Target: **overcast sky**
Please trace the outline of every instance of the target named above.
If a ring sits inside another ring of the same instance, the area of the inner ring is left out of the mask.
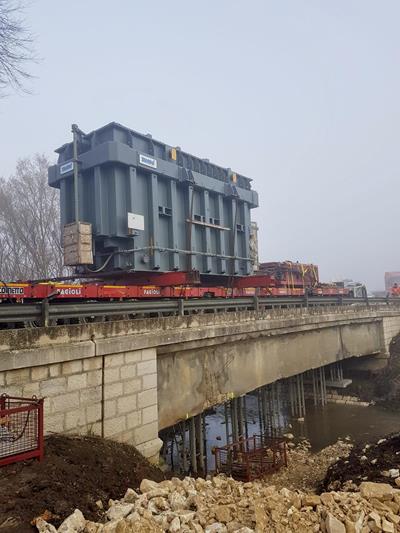
[[[37,39],[36,48],[41,61],[31,69],[37,78],[32,82],[33,95],[13,95],[0,101],[0,176],[12,174],[17,158],[43,152],[53,157],[53,150],[70,139],[70,125],[74,122],[87,132],[114,120],[143,133],[151,132],[155,138],[252,177],[260,198],[260,208],[252,212],[259,225],[259,243],[261,260],[295,260],[318,263],[323,281],[346,277],[366,282],[371,290],[383,288],[384,270],[400,270],[399,224],[400,173],[400,2],[396,0],[197,0],[114,0],[31,0],[25,17]]]

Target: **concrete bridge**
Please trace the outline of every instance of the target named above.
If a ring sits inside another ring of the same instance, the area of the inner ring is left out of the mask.
[[[45,432],[92,433],[134,444],[148,458],[156,457],[160,446],[158,431],[186,418],[199,414],[206,408],[251,391],[261,386],[339,361],[358,358],[367,364],[386,363],[390,340],[400,332],[400,306],[368,307],[338,307],[195,315],[187,316],[0,331],[0,392],[18,396],[45,396]]]

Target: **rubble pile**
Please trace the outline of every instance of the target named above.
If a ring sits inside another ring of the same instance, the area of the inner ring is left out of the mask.
[[[243,483],[221,475],[206,480],[187,477],[182,480],[177,478],[156,482],[145,479],[141,483],[139,493],[129,488],[122,499],[109,501],[103,515],[104,523],[98,523],[86,520],[78,509],[62,523],[58,530],[42,518],[36,519],[36,527],[40,533],[127,533],[133,532],[208,533],[294,532],[299,533],[319,532],[328,533],[360,533],[379,532],[394,533],[400,530],[400,490],[388,484],[367,482],[360,483],[359,492],[328,492],[318,495],[285,488],[278,489],[264,481]],[[100,500],[97,505],[102,508],[103,504]]]
[[[288,467],[280,470],[268,477],[269,483],[279,488],[298,489],[305,491],[313,491],[319,487],[321,480],[325,477],[328,467],[337,461],[341,458],[347,458],[353,446],[353,445],[347,437],[345,440],[340,439],[335,443],[315,453],[311,453],[311,443],[306,439],[302,439],[296,444],[292,441],[288,443],[289,448],[288,459]]]
[[[323,490],[340,490],[344,488],[348,490],[351,485],[357,485],[364,481],[374,481],[387,483],[395,487],[400,487],[400,434],[396,433],[380,439],[376,442],[356,446],[352,449],[347,457],[342,457],[328,468],[323,484]]]

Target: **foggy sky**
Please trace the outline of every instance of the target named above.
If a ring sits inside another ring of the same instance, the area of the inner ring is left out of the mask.
[[[75,121],[83,131],[90,131],[114,120],[182,149],[253,178],[253,186],[259,193],[261,207],[252,212],[259,225],[259,243],[261,260],[295,260],[318,263],[323,281],[346,277],[365,282],[371,290],[383,288],[384,270],[400,270],[399,226],[400,110],[400,3],[396,0],[251,0],[245,1],[225,0],[117,0],[113,2],[102,0],[32,0],[25,17],[37,37],[36,49],[41,61],[31,69],[37,78],[32,83],[33,95],[13,95],[0,101],[0,175],[11,175],[17,159],[40,151],[53,157],[53,150],[71,139],[70,126]]]

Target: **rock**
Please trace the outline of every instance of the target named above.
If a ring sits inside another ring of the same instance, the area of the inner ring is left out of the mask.
[[[101,533],[103,530],[103,525],[91,521],[87,521],[86,523],[84,532],[87,533]]]
[[[194,520],[195,516],[196,513],[194,511],[186,510],[181,510],[176,513],[180,519],[182,525],[186,524],[190,521]]]
[[[320,496],[310,494],[305,496],[302,499],[302,506],[305,507],[315,507],[320,504],[321,504],[321,500]]]
[[[148,520],[152,520],[153,518],[152,512],[148,509],[145,509],[143,512],[143,518],[144,518]]]
[[[397,487],[400,487],[400,477],[398,477],[395,479],[395,483]]]
[[[159,487],[155,488],[157,489],[153,489],[146,492],[146,495],[148,499],[149,500],[153,498],[160,497],[168,498],[169,492],[167,489]]]
[[[298,493],[294,493],[293,496],[292,500],[292,504],[296,509],[300,510],[301,508],[301,497]]]
[[[355,525],[355,523],[350,520],[347,517],[345,520],[345,529],[346,533],[357,533]]]
[[[195,479],[189,476],[186,476],[182,482],[182,484],[186,487],[195,487]]]
[[[130,531],[130,527],[125,520],[121,519],[120,520],[116,520],[109,522],[101,529],[101,533],[127,533]]]
[[[286,498],[290,500],[291,499],[293,494],[290,490],[286,488],[282,488],[279,492],[279,494]]]
[[[368,524],[371,529],[371,522],[373,522],[373,530],[376,530],[378,533],[381,529],[381,518],[379,514],[375,511],[372,511],[368,516]]]
[[[171,508],[173,511],[177,511],[183,509],[185,509],[187,500],[183,495],[177,492],[174,492],[169,494],[169,501]]]
[[[170,506],[168,500],[164,497],[160,497],[160,496],[152,499],[150,503],[153,503],[156,507],[162,511],[166,511],[170,509]]]
[[[227,529],[225,525],[217,522],[207,526],[205,529],[205,533],[227,533]]]
[[[63,521],[58,530],[59,533],[79,533],[84,531],[85,527],[86,521],[82,513],[78,508],[72,514]]]
[[[123,502],[128,503],[134,503],[137,499],[139,496],[137,493],[137,492],[130,488],[128,488],[122,500]]]
[[[204,528],[207,524],[207,517],[205,513],[198,511],[197,512],[197,519],[201,526],[202,525]]]
[[[362,511],[359,516],[355,523],[355,532],[357,533],[361,533],[365,516],[365,512],[363,511]]]
[[[36,527],[39,532],[40,533],[57,533],[57,529],[51,524],[50,524],[43,519],[43,518],[40,517],[36,519]]]
[[[360,484],[360,493],[363,498],[368,499],[375,498],[382,501],[391,500],[398,491],[398,489],[395,489],[390,485],[386,483],[377,483],[365,481]]]
[[[140,491],[143,493],[145,493],[158,488],[158,483],[151,480],[145,479],[143,479],[140,485]]]
[[[227,524],[226,523],[228,533],[233,533],[235,532],[243,526],[241,523],[236,520],[232,520],[232,521]]]
[[[172,521],[169,527],[168,531],[172,533],[176,533],[177,532],[181,529],[181,525],[179,517],[175,517]]]
[[[242,527],[238,529],[233,533],[255,533],[254,530],[248,527]]]
[[[327,513],[327,515],[325,521],[326,532],[329,533],[346,533],[346,529],[343,523],[335,517],[330,513]]]
[[[394,524],[397,525],[400,523],[400,517],[393,513],[388,513],[386,516],[387,519]]]
[[[382,531],[386,533],[394,533],[395,529],[393,523],[390,522],[384,518],[382,518]]]
[[[129,514],[126,518],[126,520],[133,523],[134,522],[140,520],[140,516],[138,512],[137,511],[133,511],[133,512]]]
[[[237,506],[243,508],[245,508],[249,506],[249,500],[246,498],[242,498],[237,502]]]
[[[147,493],[143,494],[140,494],[134,503],[135,509],[138,510],[141,508],[146,508],[148,504],[148,502]]]
[[[225,484],[225,479],[221,477],[217,476],[215,476],[212,481],[214,486],[217,488],[222,488]],[[244,486],[246,485],[245,483]]]
[[[153,498],[148,504],[147,509],[152,515],[154,517],[158,517],[159,512],[160,512]]]
[[[229,508],[225,505],[221,505],[215,508],[215,518],[216,518],[218,522],[227,523],[231,521],[232,519],[231,512]]]
[[[291,433],[286,433],[282,435],[284,436],[282,437],[285,437],[287,439],[292,440],[294,439],[294,435]]]
[[[328,507],[334,503],[334,499],[331,493],[322,493],[320,496],[321,501],[323,505],[328,506]]]
[[[170,523],[167,516],[168,515],[162,514],[155,516],[151,519],[154,521],[159,525],[163,532],[168,531]],[[133,524],[134,528],[137,524]],[[132,531],[136,531],[135,527]]]
[[[174,490],[175,487],[171,480],[164,480],[159,483],[158,482],[158,486],[169,491]]]
[[[386,512],[390,512],[391,509],[386,504],[375,498],[371,498],[370,500],[370,504],[374,507],[374,509],[381,512],[382,513]]]
[[[204,533],[204,530],[202,526],[196,522],[192,521],[191,520],[188,525],[194,533]]]
[[[398,478],[400,474],[399,469],[395,468],[391,468],[393,469],[389,469],[389,474],[391,478]]]
[[[378,528],[375,523],[374,521],[370,520],[367,522],[367,526],[368,526],[370,532],[375,533],[379,533],[381,532],[381,528]]]
[[[109,521],[118,520],[127,517],[134,509],[134,504],[132,503],[117,503],[108,509],[106,515]]]

